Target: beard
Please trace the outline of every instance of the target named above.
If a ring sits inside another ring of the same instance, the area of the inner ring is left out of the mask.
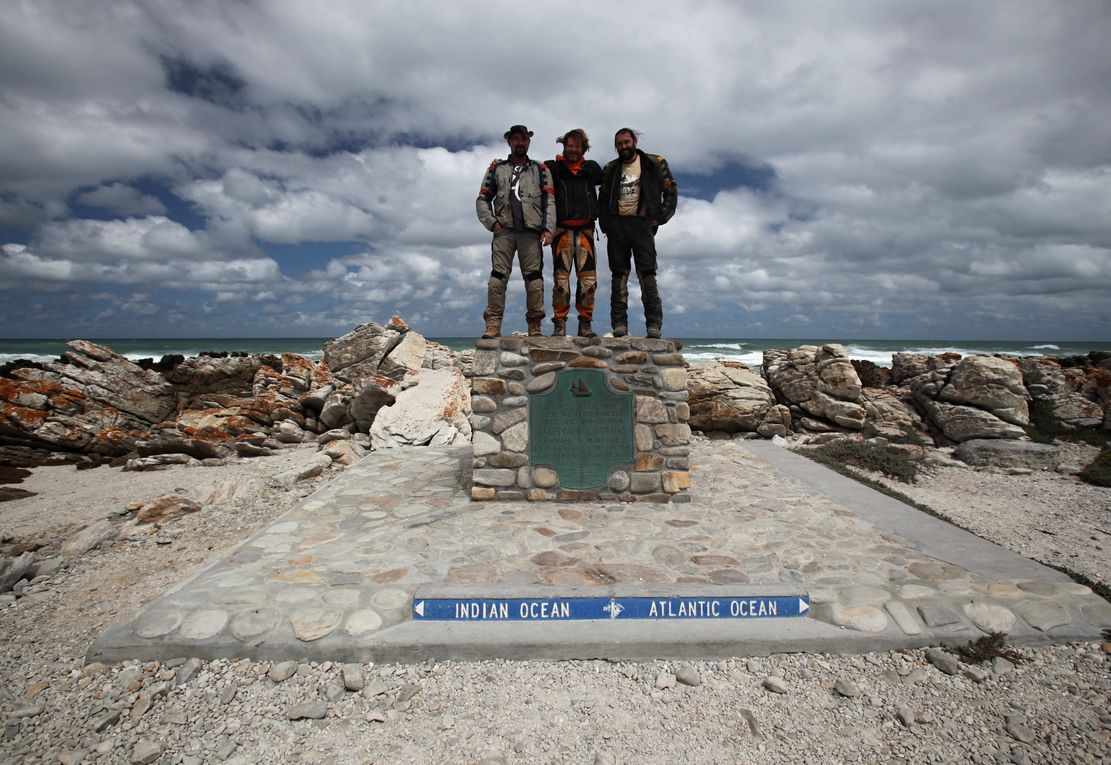
[[[527,156],[527,148],[523,146],[515,146],[512,151],[512,155],[516,158],[523,158]]]
[[[622,149],[618,151],[619,157],[623,162],[630,162],[635,157],[636,153],[636,148],[628,148],[626,149]]]

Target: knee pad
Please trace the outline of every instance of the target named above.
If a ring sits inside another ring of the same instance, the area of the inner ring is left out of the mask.
[[[531,271],[523,274],[523,277],[526,282],[530,282],[540,280],[542,280],[542,273],[539,271]]]
[[[490,275],[492,279],[499,281],[505,281],[508,275],[496,270],[492,270]]]

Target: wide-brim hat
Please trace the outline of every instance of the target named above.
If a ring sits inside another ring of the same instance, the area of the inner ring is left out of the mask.
[[[534,136],[533,131],[528,130],[526,126],[518,124],[510,127],[509,130],[504,133],[503,138],[507,139],[512,135],[516,133],[521,133],[530,138]]]

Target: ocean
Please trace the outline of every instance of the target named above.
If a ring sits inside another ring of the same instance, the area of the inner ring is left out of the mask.
[[[1054,355],[1059,356],[1083,355],[1093,350],[1111,350],[1111,342],[1031,341],[999,341],[808,339],[679,338],[688,362],[709,361],[715,359],[739,361],[755,368],[760,366],[764,349],[835,343],[843,345],[851,358],[870,361],[880,366],[890,367],[892,354],[900,352],[935,354],[953,352],[963,355],[982,354],[998,354],[1014,356]],[[322,345],[332,338],[130,338],[90,339],[130,359],[159,358],[167,353],[194,356],[206,351],[280,354],[290,352],[315,360],[322,358]],[[54,361],[66,350],[65,340],[0,340],[0,364],[22,359],[37,361]],[[429,338],[458,351],[473,347],[474,338]]]

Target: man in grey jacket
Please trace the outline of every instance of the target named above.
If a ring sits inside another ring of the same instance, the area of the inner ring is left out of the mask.
[[[544,294],[542,277],[543,253],[542,246],[550,244],[556,220],[553,184],[548,170],[542,163],[529,159],[528,151],[533,133],[523,125],[514,125],[504,135],[510,149],[509,159],[493,161],[485,174],[476,203],[476,213],[480,222],[493,233],[492,248],[492,268],[488,286],[488,303],[483,315],[485,322],[484,338],[499,337],[505,306],[505,296],[515,251],[518,256],[526,291],[526,317],[529,336],[541,336],[541,321],[544,317]]]

